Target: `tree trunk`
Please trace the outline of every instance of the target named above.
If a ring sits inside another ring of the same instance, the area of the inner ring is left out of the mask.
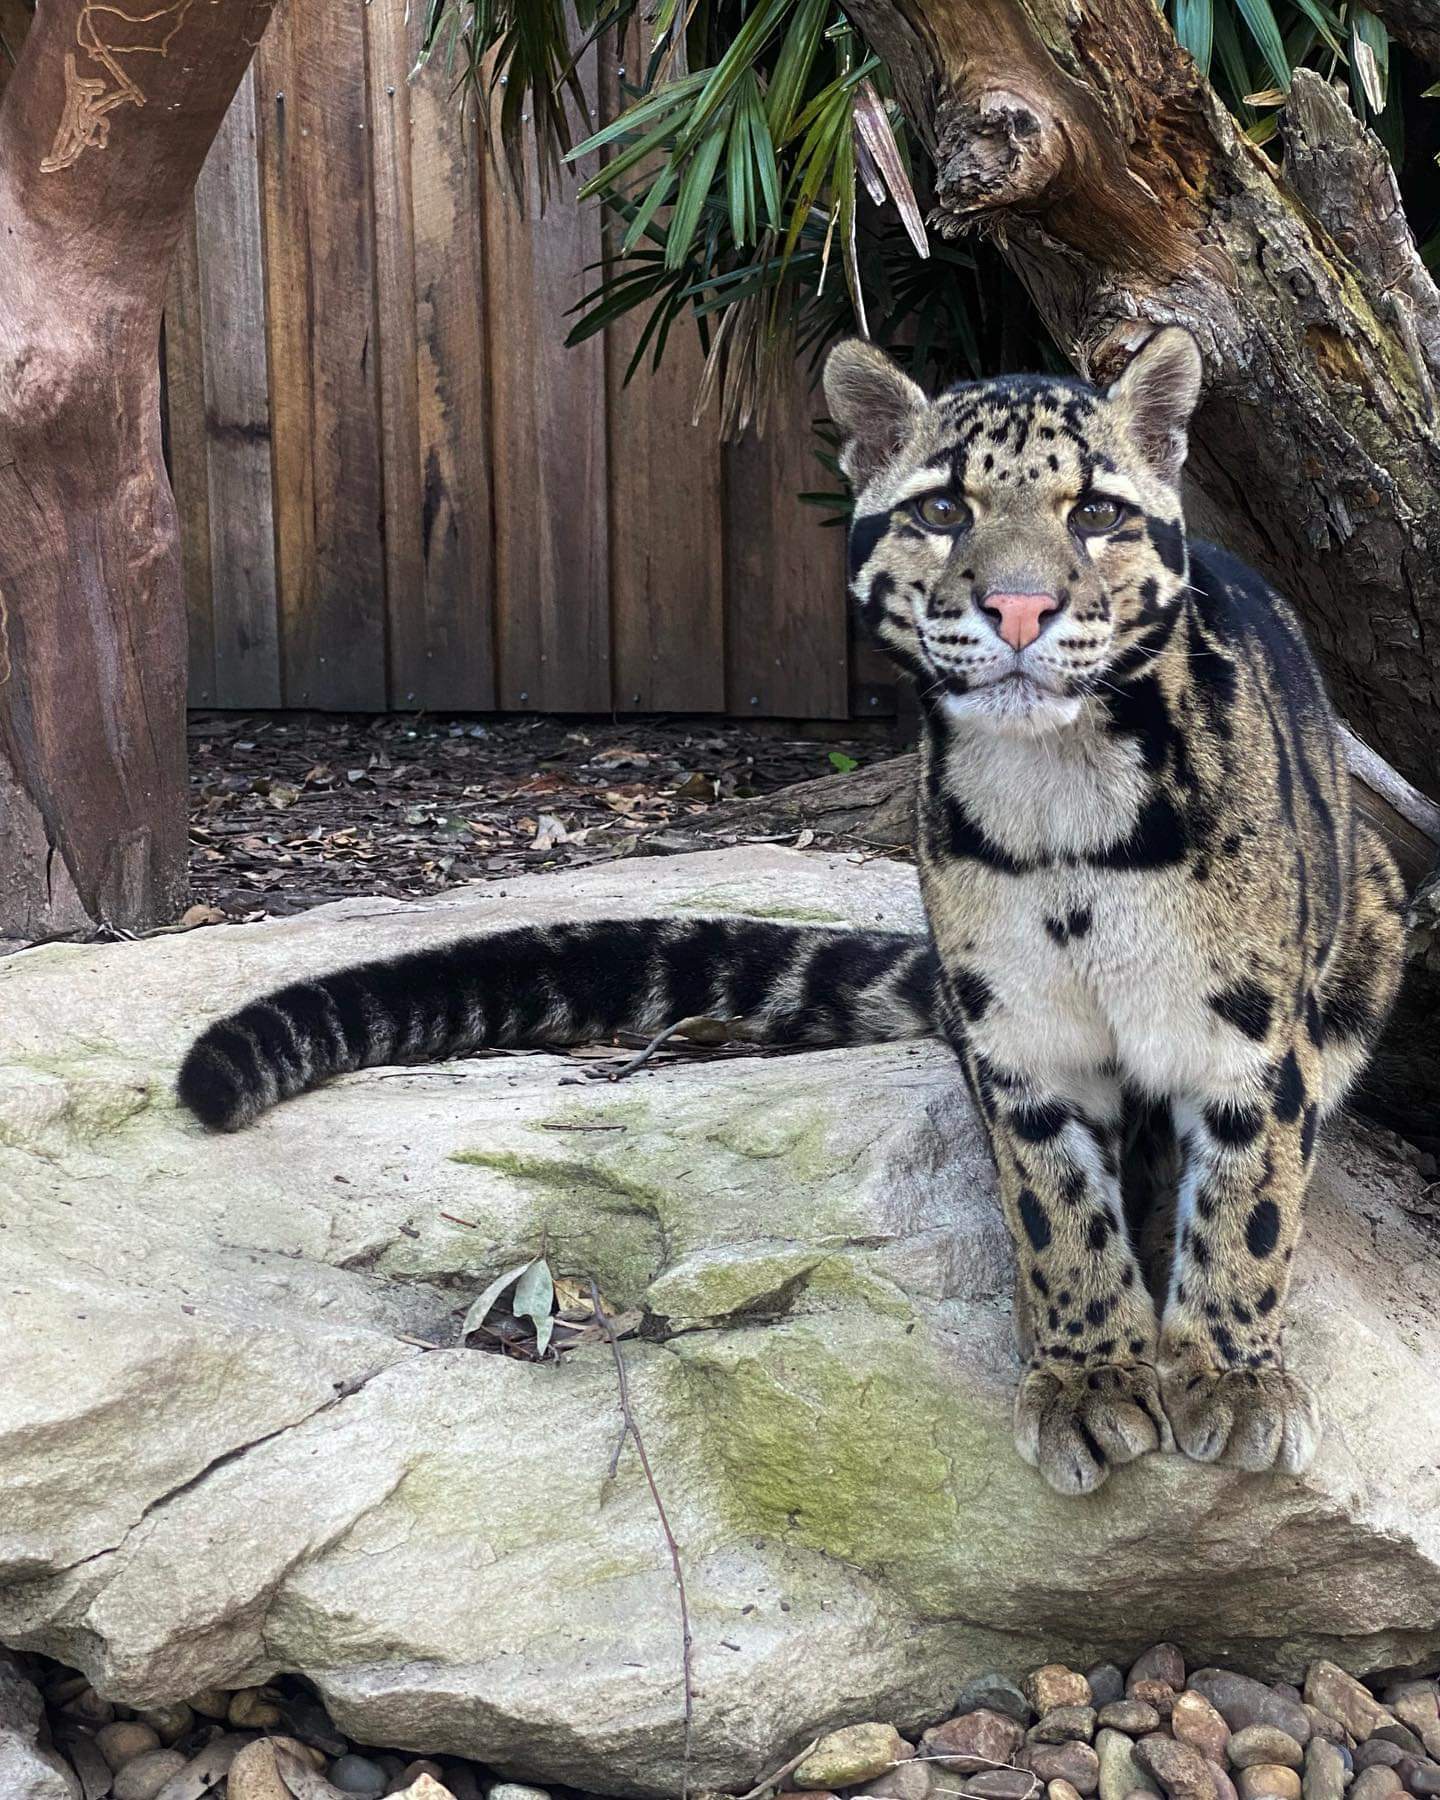
[[[1209,387],[1192,439],[1191,470],[1234,550],[1261,568],[1304,614],[1342,712],[1414,784],[1435,793],[1440,762],[1440,435],[1436,430],[1440,299],[1413,250],[1383,151],[1318,77],[1300,73],[1283,125],[1284,175],[1244,139],[1151,0],[854,0],[851,9],[875,48],[890,61],[902,102],[936,157],[939,230],[992,229],[1056,337],[1083,370],[1103,380],[1155,324],[1186,324],[1204,350]]]
[[[91,0],[45,0],[0,100],[0,932],[37,939],[99,927],[138,929],[172,919],[186,898],[184,690],[187,636],[174,505],[161,453],[158,338],[168,268],[203,159],[266,23],[271,0],[159,0],[158,6],[95,6]]]

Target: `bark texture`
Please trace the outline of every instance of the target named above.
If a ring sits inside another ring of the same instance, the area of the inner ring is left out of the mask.
[[[1370,9],[1383,20],[1392,34],[1414,52],[1417,57],[1431,68],[1440,68],[1440,9],[1434,0],[1370,0]]]
[[[184,694],[186,631],[175,512],[160,445],[158,339],[167,271],[200,166],[267,19],[270,0],[177,0],[101,7],[88,0],[49,0],[37,16],[0,102],[0,702],[0,935],[40,938],[103,926],[134,929],[166,921],[182,907],[186,889]]]
[[[901,99],[936,156],[938,228],[993,230],[1055,334],[1081,369],[1103,381],[1156,324],[1179,323],[1193,330],[1206,356],[1208,394],[1193,433],[1191,471],[1225,525],[1226,543],[1262,569],[1303,611],[1341,709],[1405,776],[1433,794],[1440,786],[1440,462],[1435,399],[1440,301],[1411,244],[1382,148],[1317,77],[1299,74],[1282,131],[1283,171],[1248,143],[1149,0],[855,0],[856,18],[895,71]]]

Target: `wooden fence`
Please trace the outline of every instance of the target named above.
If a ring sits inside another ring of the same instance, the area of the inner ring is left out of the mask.
[[[439,66],[412,78],[422,0],[350,0],[280,6],[204,171],[167,311],[168,430],[190,593],[192,701],[217,707],[700,712],[823,718],[890,711],[890,690],[848,642],[840,536],[795,496],[824,482],[809,424],[820,406],[798,375],[789,416],[760,440],[721,449],[711,427],[690,424],[699,346],[673,351],[658,377],[621,382],[638,325],[625,322],[574,350],[563,347],[567,310],[590,284],[602,250],[598,215],[563,194],[540,215],[535,183],[526,207],[517,205]],[[593,56],[585,75],[602,113],[618,82]]]

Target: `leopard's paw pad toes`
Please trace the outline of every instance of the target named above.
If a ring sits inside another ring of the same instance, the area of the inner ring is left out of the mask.
[[[1156,1371],[1146,1364],[1125,1364],[1063,1371],[1044,1364],[1026,1372],[1017,1397],[1015,1420],[1017,1446],[1023,1459],[1041,1472],[1052,1487],[1063,1494],[1085,1494],[1099,1487],[1113,1469],[1152,1451],[1173,1448],[1173,1440],[1161,1401]]]
[[[1166,1407],[1181,1451],[1194,1460],[1223,1463],[1252,1473],[1270,1469],[1297,1475],[1310,1465],[1320,1441],[1320,1421],[1316,1400],[1304,1384],[1283,1370],[1197,1370],[1193,1366],[1165,1374],[1163,1388]]]

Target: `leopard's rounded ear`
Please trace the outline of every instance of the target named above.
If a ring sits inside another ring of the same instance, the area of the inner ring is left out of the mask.
[[[1203,377],[1203,361],[1196,341],[1185,328],[1170,326],[1152,335],[1109,389],[1107,397],[1121,409],[1135,439],[1155,470],[1173,484],[1177,483],[1187,454],[1189,422],[1199,399]]]
[[[830,416],[842,431],[844,440],[840,458],[841,467],[857,491],[896,453],[928,404],[924,392],[886,353],[864,340],[853,338],[838,343],[828,356],[824,373],[824,387]]]

